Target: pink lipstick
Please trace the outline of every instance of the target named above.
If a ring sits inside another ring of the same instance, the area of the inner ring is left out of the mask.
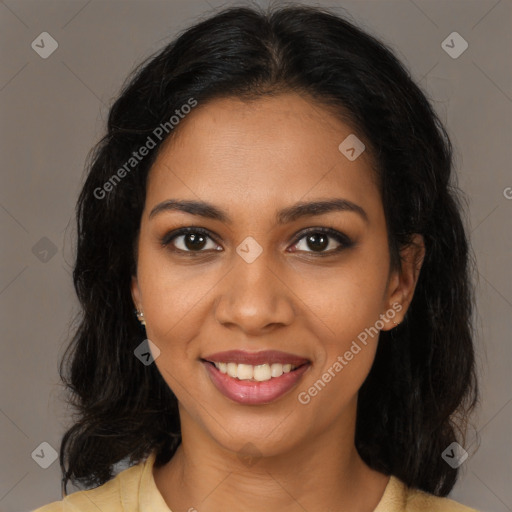
[[[298,382],[311,365],[309,359],[292,354],[273,350],[256,352],[248,352],[240,350],[234,350],[207,355],[202,361],[214,386],[226,397],[240,404],[255,405],[271,403],[290,391]]]

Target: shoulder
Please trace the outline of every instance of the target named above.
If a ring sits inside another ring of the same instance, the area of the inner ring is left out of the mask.
[[[107,510],[110,512],[129,512],[138,510],[138,486],[144,465],[143,462],[126,469],[120,472],[117,476],[100,486],[95,488],[76,492],[68,495],[62,500],[50,503],[34,510],[31,512],[78,512],[94,510]]]
[[[395,476],[391,476],[381,501],[374,512],[480,512],[472,508],[468,507],[448,498],[439,497],[425,492],[418,489],[409,488],[404,482]]]
[[[408,490],[406,512],[478,512],[477,510],[461,504],[453,500],[432,495],[419,490]]]

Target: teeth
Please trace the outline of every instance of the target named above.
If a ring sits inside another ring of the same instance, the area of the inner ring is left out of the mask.
[[[270,366],[271,371],[271,376],[274,377],[278,377],[282,375],[283,373],[283,365],[278,363],[275,363]]]
[[[237,367],[237,378],[241,380],[247,380],[252,379],[254,374],[254,370],[253,366],[244,364],[239,364]]]
[[[237,377],[237,369],[238,365],[235,363],[227,363],[227,367],[226,371],[229,376],[235,378]],[[216,363],[216,367],[217,365],[217,364],[221,365],[219,364],[221,363]],[[220,369],[222,368],[217,367]]]
[[[240,380],[252,380],[261,382],[270,380],[271,378],[280,377],[284,373],[288,373],[298,367],[291,364],[282,364],[278,363],[268,364],[263,364],[254,366],[245,364],[238,364],[231,362],[227,363],[223,362],[216,362],[215,365],[217,369],[223,373],[228,375],[233,378],[237,378]]]
[[[256,381],[266,381],[271,379],[271,373],[270,366],[267,364],[263,364],[254,367],[254,374],[253,376]]]

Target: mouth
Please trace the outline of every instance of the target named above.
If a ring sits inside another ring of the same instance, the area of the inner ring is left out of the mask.
[[[206,369],[213,384],[224,396],[238,403],[253,405],[273,402],[291,390],[298,382],[312,364],[308,359],[291,354],[275,351],[267,351],[252,353],[241,351],[228,351],[207,356],[201,360]]]

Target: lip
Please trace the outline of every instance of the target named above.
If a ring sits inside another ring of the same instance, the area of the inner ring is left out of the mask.
[[[278,377],[262,382],[245,380],[239,380],[221,372],[209,361],[203,360],[202,363],[205,367],[212,382],[218,391],[226,397],[239,404],[252,405],[257,405],[268,404],[276,400],[284,395],[297,385],[303,374],[308,370],[311,365],[307,362],[295,369]],[[240,364],[253,364],[240,362]],[[236,362],[231,359],[230,362]]]
[[[297,355],[280,351],[271,350],[255,352],[249,352],[241,350],[231,350],[228,351],[211,354],[202,358],[204,360],[215,363],[222,362],[228,363],[231,362],[239,364],[246,364],[254,366],[267,363],[270,364],[278,363],[283,364],[291,364],[295,366],[300,366],[311,362],[307,359]]]

